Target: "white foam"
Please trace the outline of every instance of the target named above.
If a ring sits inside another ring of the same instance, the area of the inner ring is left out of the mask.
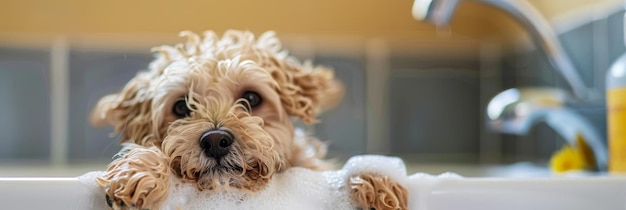
[[[439,180],[458,179],[459,175],[451,174],[445,174],[438,176],[433,176],[425,174],[415,174],[407,177],[405,165],[400,158],[372,155],[363,155],[354,157],[347,161],[342,170],[320,172],[301,168],[291,168],[280,174],[274,175],[267,187],[259,192],[251,192],[235,189],[212,191],[207,190],[199,192],[195,188],[192,183],[184,183],[177,178],[171,177],[170,192],[168,197],[160,209],[286,209],[354,209],[349,197],[349,189],[346,182],[349,177],[356,174],[367,172],[373,172],[388,176],[409,189],[409,209],[425,209],[425,205],[419,205],[430,190]],[[94,199],[104,200],[104,194],[95,185],[95,178],[104,172],[91,172],[80,177],[81,183],[94,190]]]
[[[105,193],[100,189],[96,183],[96,178],[104,175],[106,173],[103,171],[92,171],[94,172],[89,172],[79,177],[78,178],[79,182],[85,187],[89,189],[92,194],[86,198],[90,208],[88,209],[97,210],[103,210],[107,209],[107,205],[105,199]]]

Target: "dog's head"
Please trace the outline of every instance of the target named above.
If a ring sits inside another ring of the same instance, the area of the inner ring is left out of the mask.
[[[302,146],[294,141],[294,129],[291,118],[296,117],[307,123],[314,123],[319,111],[338,102],[342,92],[341,86],[334,78],[333,72],[323,67],[315,67],[307,62],[302,64],[281,48],[281,44],[272,32],[267,32],[256,39],[251,32],[227,31],[221,38],[212,32],[205,32],[204,37],[188,32],[182,32],[188,39],[187,43],[174,46],[162,46],[154,49],[158,54],[156,60],[151,63],[148,71],[140,72],[118,93],[103,97],[97,104],[90,120],[95,124],[112,124],[120,134],[123,142],[131,142],[145,146],[156,145],[169,157],[169,168],[184,179],[195,181],[200,189],[211,189],[221,186],[257,190],[264,186],[274,173],[307,161]]]

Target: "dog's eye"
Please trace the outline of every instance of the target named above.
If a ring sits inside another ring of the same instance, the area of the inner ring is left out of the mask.
[[[253,91],[245,91],[241,98],[247,100],[251,108],[253,108],[257,107],[262,103],[262,99],[260,95],[257,93]]]
[[[191,111],[188,106],[185,98],[179,98],[174,104],[172,111],[177,118],[182,118],[190,116]]]

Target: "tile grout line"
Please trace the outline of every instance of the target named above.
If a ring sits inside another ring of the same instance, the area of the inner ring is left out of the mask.
[[[385,114],[388,109],[388,104],[386,99],[387,93],[387,83],[389,79],[390,71],[389,56],[389,47],[387,42],[383,39],[378,38],[367,40],[365,52],[366,54],[366,64],[365,68],[366,74],[366,153],[389,154],[391,151],[391,140],[389,134],[389,116]]]
[[[69,71],[68,67],[69,53],[69,49],[67,41],[64,37],[59,37],[53,41],[50,53],[50,66],[51,70],[50,79],[50,90],[51,114],[50,118],[51,132],[50,158],[52,165],[66,165],[68,161],[68,127],[69,79]]]

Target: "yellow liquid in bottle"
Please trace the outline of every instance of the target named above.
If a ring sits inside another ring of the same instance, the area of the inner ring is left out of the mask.
[[[607,107],[608,133],[609,143],[608,141],[609,149],[609,171],[613,172],[626,173],[626,88],[617,88],[611,89],[607,92]]]

